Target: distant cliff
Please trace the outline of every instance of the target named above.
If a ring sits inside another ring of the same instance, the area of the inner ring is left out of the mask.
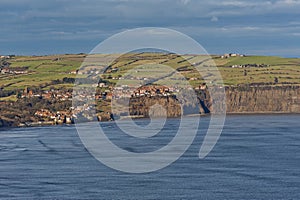
[[[241,86],[237,87],[225,87],[226,97],[226,108],[227,113],[300,113],[300,86],[261,86],[257,87],[249,86]],[[149,117],[149,115],[158,116],[162,116],[166,115],[169,117],[177,117],[181,115],[181,108],[177,99],[173,97],[137,97],[131,99],[129,109],[130,115],[137,116]],[[198,92],[199,107],[184,108],[185,114],[192,114],[213,112],[214,110],[211,104],[211,100],[208,91]]]
[[[181,116],[181,109],[180,104],[176,98],[170,96],[162,97],[157,96],[155,97],[135,97],[130,99],[129,107],[129,111],[131,116],[139,116],[148,117],[153,116],[160,117],[165,116],[172,117],[176,117]]]
[[[300,113],[300,86],[270,86],[250,87],[245,86],[241,87],[226,87],[226,97],[227,113],[240,113],[244,112],[255,113],[275,113],[279,112],[286,113]]]

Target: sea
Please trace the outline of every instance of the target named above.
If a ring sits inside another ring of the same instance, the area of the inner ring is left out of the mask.
[[[75,125],[0,129],[0,199],[116,199],[173,199],[203,199],[222,200],[243,199],[250,200],[259,199],[263,200],[272,199],[300,199],[300,115],[287,115],[283,114],[271,115],[263,114],[261,115],[228,115],[220,138],[210,153],[205,158],[200,159],[198,154],[210,121],[210,116],[200,117],[200,125],[196,136],[191,145],[179,159],[164,168],[156,171],[144,173],[129,173],[110,168],[97,160],[83,144],[77,132]],[[114,144],[127,151],[138,153],[149,152],[168,144],[175,135],[181,119],[168,119],[162,132],[149,138],[133,140],[131,136],[121,134],[115,122],[103,122],[99,124]],[[147,129],[148,119],[136,119],[134,123]]]

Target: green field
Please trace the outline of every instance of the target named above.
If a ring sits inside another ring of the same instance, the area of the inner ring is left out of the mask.
[[[288,84],[300,84],[300,59],[292,58],[287,58],[264,56],[250,56],[248,57],[239,57],[224,59],[219,58],[215,59],[215,61],[222,75],[225,84],[228,85],[246,84],[253,83],[272,83],[275,77],[279,78],[279,83]],[[247,76],[243,75],[245,69],[237,68],[231,68],[227,66],[236,65],[242,65],[245,64],[262,64],[269,65],[269,67],[261,68],[246,68],[247,72]]]
[[[287,58],[264,56],[254,56],[223,58],[219,56],[213,56],[213,60],[222,76],[225,85],[252,84],[273,84],[275,77],[278,78],[278,85],[300,85],[300,59],[294,58]],[[46,90],[51,87],[50,83],[54,80],[61,80],[65,77],[76,78],[74,71],[80,68],[86,56],[81,53],[76,55],[62,55],[40,56],[17,56],[7,60],[10,64],[11,69],[22,67],[28,67],[28,73],[24,74],[0,74],[0,87],[4,90],[22,89],[26,87],[39,86]],[[177,70],[181,69],[180,73],[188,80],[192,86],[196,86],[203,82],[203,78],[214,74],[214,70],[211,66],[213,62],[208,62],[206,67],[204,62],[202,64],[209,73],[202,77],[200,70],[200,74],[193,65],[195,62],[205,58],[203,56],[187,55],[183,56],[186,60],[173,54],[147,53],[132,54],[134,53],[121,56],[110,66],[104,75],[104,79],[112,83],[117,83],[119,78],[129,73],[135,73],[134,76],[146,78],[155,76],[159,77],[161,73],[169,73],[157,64],[165,65]],[[96,68],[99,63],[97,58],[102,58],[109,55],[92,55],[88,62],[84,63],[86,70]],[[231,65],[244,65],[247,64],[263,64],[268,66],[261,68],[256,67],[246,68],[232,68]],[[140,69],[140,66],[155,65],[156,63],[157,67],[150,70],[133,70]],[[51,85],[56,88],[63,87],[71,88],[72,84]],[[130,85],[136,82],[130,79],[121,81]],[[80,75],[82,78],[86,75]]]
[[[20,67],[27,67],[28,74],[0,74],[0,86],[5,90],[22,89],[26,87],[43,85],[44,84],[49,83],[53,80],[61,79],[65,77],[71,77],[75,78],[76,76],[75,74],[71,74],[71,72],[79,68],[84,58],[84,55],[59,55],[55,56],[18,56],[12,59],[6,60],[11,63],[10,68],[12,69]]]

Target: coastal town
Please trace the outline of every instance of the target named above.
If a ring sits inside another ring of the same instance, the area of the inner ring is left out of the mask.
[[[66,110],[58,110],[48,109],[46,106],[35,111],[33,116],[37,118],[37,121],[33,122],[23,122],[17,125],[20,126],[50,125],[59,124],[72,124],[79,117],[83,116],[88,120],[92,120],[95,118],[89,115],[89,110],[93,110],[97,103],[100,105],[104,102],[109,105],[112,100],[116,100],[128,98],[150,97],[168,97],[176,99],[176,95],[179,91],[179,88],[170,88],[165,86],[155,85],[150,85],[138,87],[131,87],[126,85],[122,85],[124,86],[114,88],[111,86],[105,86],[106,89],[105,92],[99,92],[92,95],[91,94],[83,93],[77,96],[77,97],[83,104],[74,108],[72,104],[72,92],[64,90],[49,90],[36,92],[26,87],[22,93],[18,95],[19,101],[26,100],[30,100],[34,99],[45,100],[49,102],[62,102],[60,103],[66,102],[70,107]],[[112,120],[117,117],[117,113],[112,114],[108,106],[101,111],[96,113],[98,121],[105,121]],[[84,102],[85,100],[91,98],[95,99],[95,103],[91,104]],[[206,89],[205,84],[204,84],[195,89],[205,91]],[[103,89],[104,86],[100,84]],[[86,116],[85,113],[88,113]]]
[[[131,71],[131,75],[123,76],[128,70],[139,65],[155,61],[159,64],[177,66],[176,71],[185,77],[191,87],[185,89],[195,91],[198,96],[201,105],[206,107],[197,113],[209,112],[211,104],[207,90],[207,86],[200,75],[195,71],[194,67],[203,63],[193,60],[204,60],[208,57],[196,59],[197,55],[186,55],[184,59],[176,54],[139,53],[127,55],[115,63],[107,67],[105,73],[101,73],[97,65],[86,65],[83,70],[79,70],[80,63],[82,63],[86,55],[82,54],[74,55],[64,55],[21,57],[13,55],[0,57],[0,108],[1,112],[0,119],[0,126],[31,126],[65,124],[71,124],[79,120],[88,120],[109,121],[123,117],[146,116],[150,105],[144,104],[150,99],[158,101],[162,99],[161,103],[165,104],[164,99],[168,102],[173,102],[175,107],[177,95],[183,89],[177,85],[173,77],[163,84],[154,84],[148,73],[141,68]],[[274,58],[252,56],[236,53],[231,53],[212,57],[223,77],[227,95],[231,96],[238,89],[249,91],[258,87],[295,87],[300,85],[299,79],[290,75],[298,69],[294,64],[298,61],[284,58]],[[112,102],[124,102],[128,100],[134,103],[129,110],[111,111]],[[74,83],[87,88],[95,88],[95,92],[91,94],[83,89],[79,95],[74,94]],[[153,73],[162,71],[159,65],[152,69]],[[285,66],[284,71],[276,66],[281,64]],[[168,70],[168,76],[172,77],[174,73]],[[74,95],[78,104],[74,107]],[[238,108],[230,106],[234,110],[238,110]],[[208,82],[211,86],[216,83]],[[142,109],[137,112],[133,109]],[[93,102],[87,103],[87,99]],[[204,67],[209,68],[205,63]],[[139,108],[139,105],[146,108]]]

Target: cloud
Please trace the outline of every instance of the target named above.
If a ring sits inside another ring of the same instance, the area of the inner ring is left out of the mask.
[[[218,17],[215,16],[214,15],[211,19],[212,22],[215,22],[219,21]]]
[[[268,38],[269,36],[276,37],[281,40],[287,40],[287,36],[292,36],[292,38],[300,38],[296,36],[300,31],[300,25],[298,21],[300,17],[300,0],[255,0],[251,1],[241,0],[212,0],[208,1],[186,0],[156,0],[150,1],[128,0],[55,0],[51,1],[29,0],[20,1],[18,0],[2,0],[0,10],[0,22],[2,27],[0,34],[0,41],[7,46],[1,44],[2,49],[17,42],[24,41],[31,43],[42,40],[51,42],[56,41],[78,41],[78,44],[86,45],[86,40],[93,44],[115,33],[128,29],[142,27],[163,27],[176,29],[201,40],[201,36],[207,38],[207,41],[217,41],[216,38],[226,38],[235,47],[241,44],[234,44],[234,38],[242,38],[246,41],[249,37]],[[286,41],[296,46],[298,41]],[[244,48],[249,48],[244,43]],[[258,46],[264,45],[262,44],[255,44]]]
[[[191,1],[189,0],[181,0],[181,2],[185,5],[186,5]]]
[[[275,2],[280,5],[284,5],[282,4],[289,5],[300,5],[300,1],[298,0],[282,0]]]

